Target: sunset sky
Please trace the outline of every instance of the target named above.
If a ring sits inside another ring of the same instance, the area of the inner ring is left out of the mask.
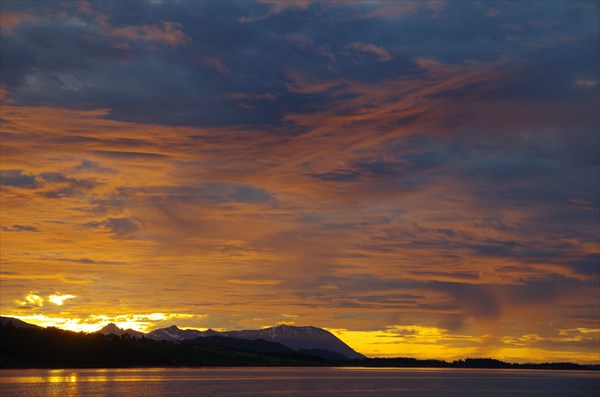
[[[37,324],[93,332],[109,322],[143,331],[176,324],[182,328],[253,329],[284,323],[325,327],[365,355],[427,358],[492,357],[509,361],[555,361],[600,362],[600,268],[599,7],[596,1],[493,2],[489,1],[209,2],[197,1],[31,2],[2,0],[0,9],[1,183],[1,314]]]

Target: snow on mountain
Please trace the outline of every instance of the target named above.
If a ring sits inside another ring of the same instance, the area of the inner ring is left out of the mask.
[[[161,329],[154,330],[146,334],[147,337],[154,340],[177,341],[191,339],[202,336],[210,336],[205,334],[205,333],[201,331],[190,329],[181,329],[174,325],[169,327]],[[214,332],[216,331],[208,330]]]
[[[327,330],[311,326],[294,326],[282,325],[256,330],[249,330],[220,332],[209,329],[205,332],[192,329],[180,329],[175,325],[165,328],[154,330],[146,334],[132,330],[123,330],[111,323],[97,331],[106,335],[110,334],[121,335],[126,333],[136,337],[144,336],[153,340],[174,342],[188,340],[200,337],[219,336],[241,339],[252,340],[260,339],[281,344],[293,350],[316,351],[327,351],[339,354],[351,359],[359,359],[364,357]]]
[[[282,325],[256,330],[249,330],[220,332],[210,329],[202,331],[191,329],[180,329],[175,325],[165,328],[154,330],[146,334],[132,329],[121,329],[115,323],[110,323],[96,332],[106,335],[113,334],[119,336],[127,334],[138,338],[145,337],[159,341],[180,341],[203,337],[219,336],[224,337],[251,340],[256,340],[260,339],[281,344],[293,350],[326,357],[329,352],[340,354],[351,359],[365,358],[362,354],[358,353],[330,332],[323,329],[311,326],[294,326]],[[5,317],[0,317],[0,325],[6,325],[11,324],[16,327],[38,328],[36,325],[29,324],[15,318]]]

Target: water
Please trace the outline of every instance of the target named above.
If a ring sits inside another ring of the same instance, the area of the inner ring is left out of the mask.
[[[449,397],[544,396],[577,397],[600,396],[600,371],[572,371],[453,369],[363,368],[254,368],[160,368],[114,369],[0,370],[0,396],[5,397],[134,397],[142,396],[211,397],[295,396],[394,397],[408,396]]]

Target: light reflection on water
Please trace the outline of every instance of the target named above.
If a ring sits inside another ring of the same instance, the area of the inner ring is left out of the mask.
[[[182,397],[203,396],[243,397],[262,396],[336,396],[345,397],[376,396],[430,396],[434,397],[449,396],[484,396],[488,397],[505,396],[544,396],[583,397],[600,396],[600,372],[596,371],[488,370],[381,368],[254,368],[150,368],[106,369],[0,370],[0,396],[5,397],[27,396],[36,397],[108,397],[161,396],[165,395]]]

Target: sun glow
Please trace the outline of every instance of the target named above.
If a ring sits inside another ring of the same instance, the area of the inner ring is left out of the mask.
[[[503,337],[497,338],[490,335],[482,335],[478,337],[454,334],[442,328],[411,325],[389,327],[383,330],[371,331],[354,331],[343,329],[328,329],[334,334],[358,351],[370,357],[410,357],[420,359],[429,359],[433,358],[452,361],[458,359],[472,357],[493,357],[510,362],[542,362],[546,361],[566,362],[575,360],[573,351],[551,351],[547,349],[532,347],[533,343],[563,343],[588,337],[590,341],[593,334],[599,334],[597,329],[588,329],[564,330],[559,338],[545,338],[538,335],[530,334],[512,338]],[[591,352],[577,352],[576,362],[598,363],[598,354]]]
[[[409,325],[407,326],[397,326],[389,327],[383,330],[369,331],[355,331],[343,329],[328,329],[328,330],[358,351],[370,357],[410,357],[422,359],[437,358],[446,360],[464,356],[473,356],[477,350],[477,344],[481,339],[468,336],[450,334],[447,330],[435,327]],[[473,346],[464,346],[464,340],[469,340]]]
[[[67,300],[76,298],[76,296],[74,295],[61,295],[57,294],[50,295],[48,296],[48,300],[56,305],[61,306],[62,306],[65,301]]]
[[[6,314],[10,317],[13,317],[32,324],[44,327],[54,327],[66,330],[78,332],[95,332],[109,323],[113,323],[123,329],[130,329],[141,332],[148,332],[154,329],[169,325],[175,320],[196,319],[205,317],[201,315],[195,315],[180,313],[157,313],[139,314],[132,314],[111,316],[107,315],[91,315],[85,318],[70,318],[65,316],[40,314],[28,315],[14,315]]]
[[[23,301],[17,301],[18,304],[22,306],[43,306],[44,302],[44,299],[40,296],[32,292],[25,296]]]

